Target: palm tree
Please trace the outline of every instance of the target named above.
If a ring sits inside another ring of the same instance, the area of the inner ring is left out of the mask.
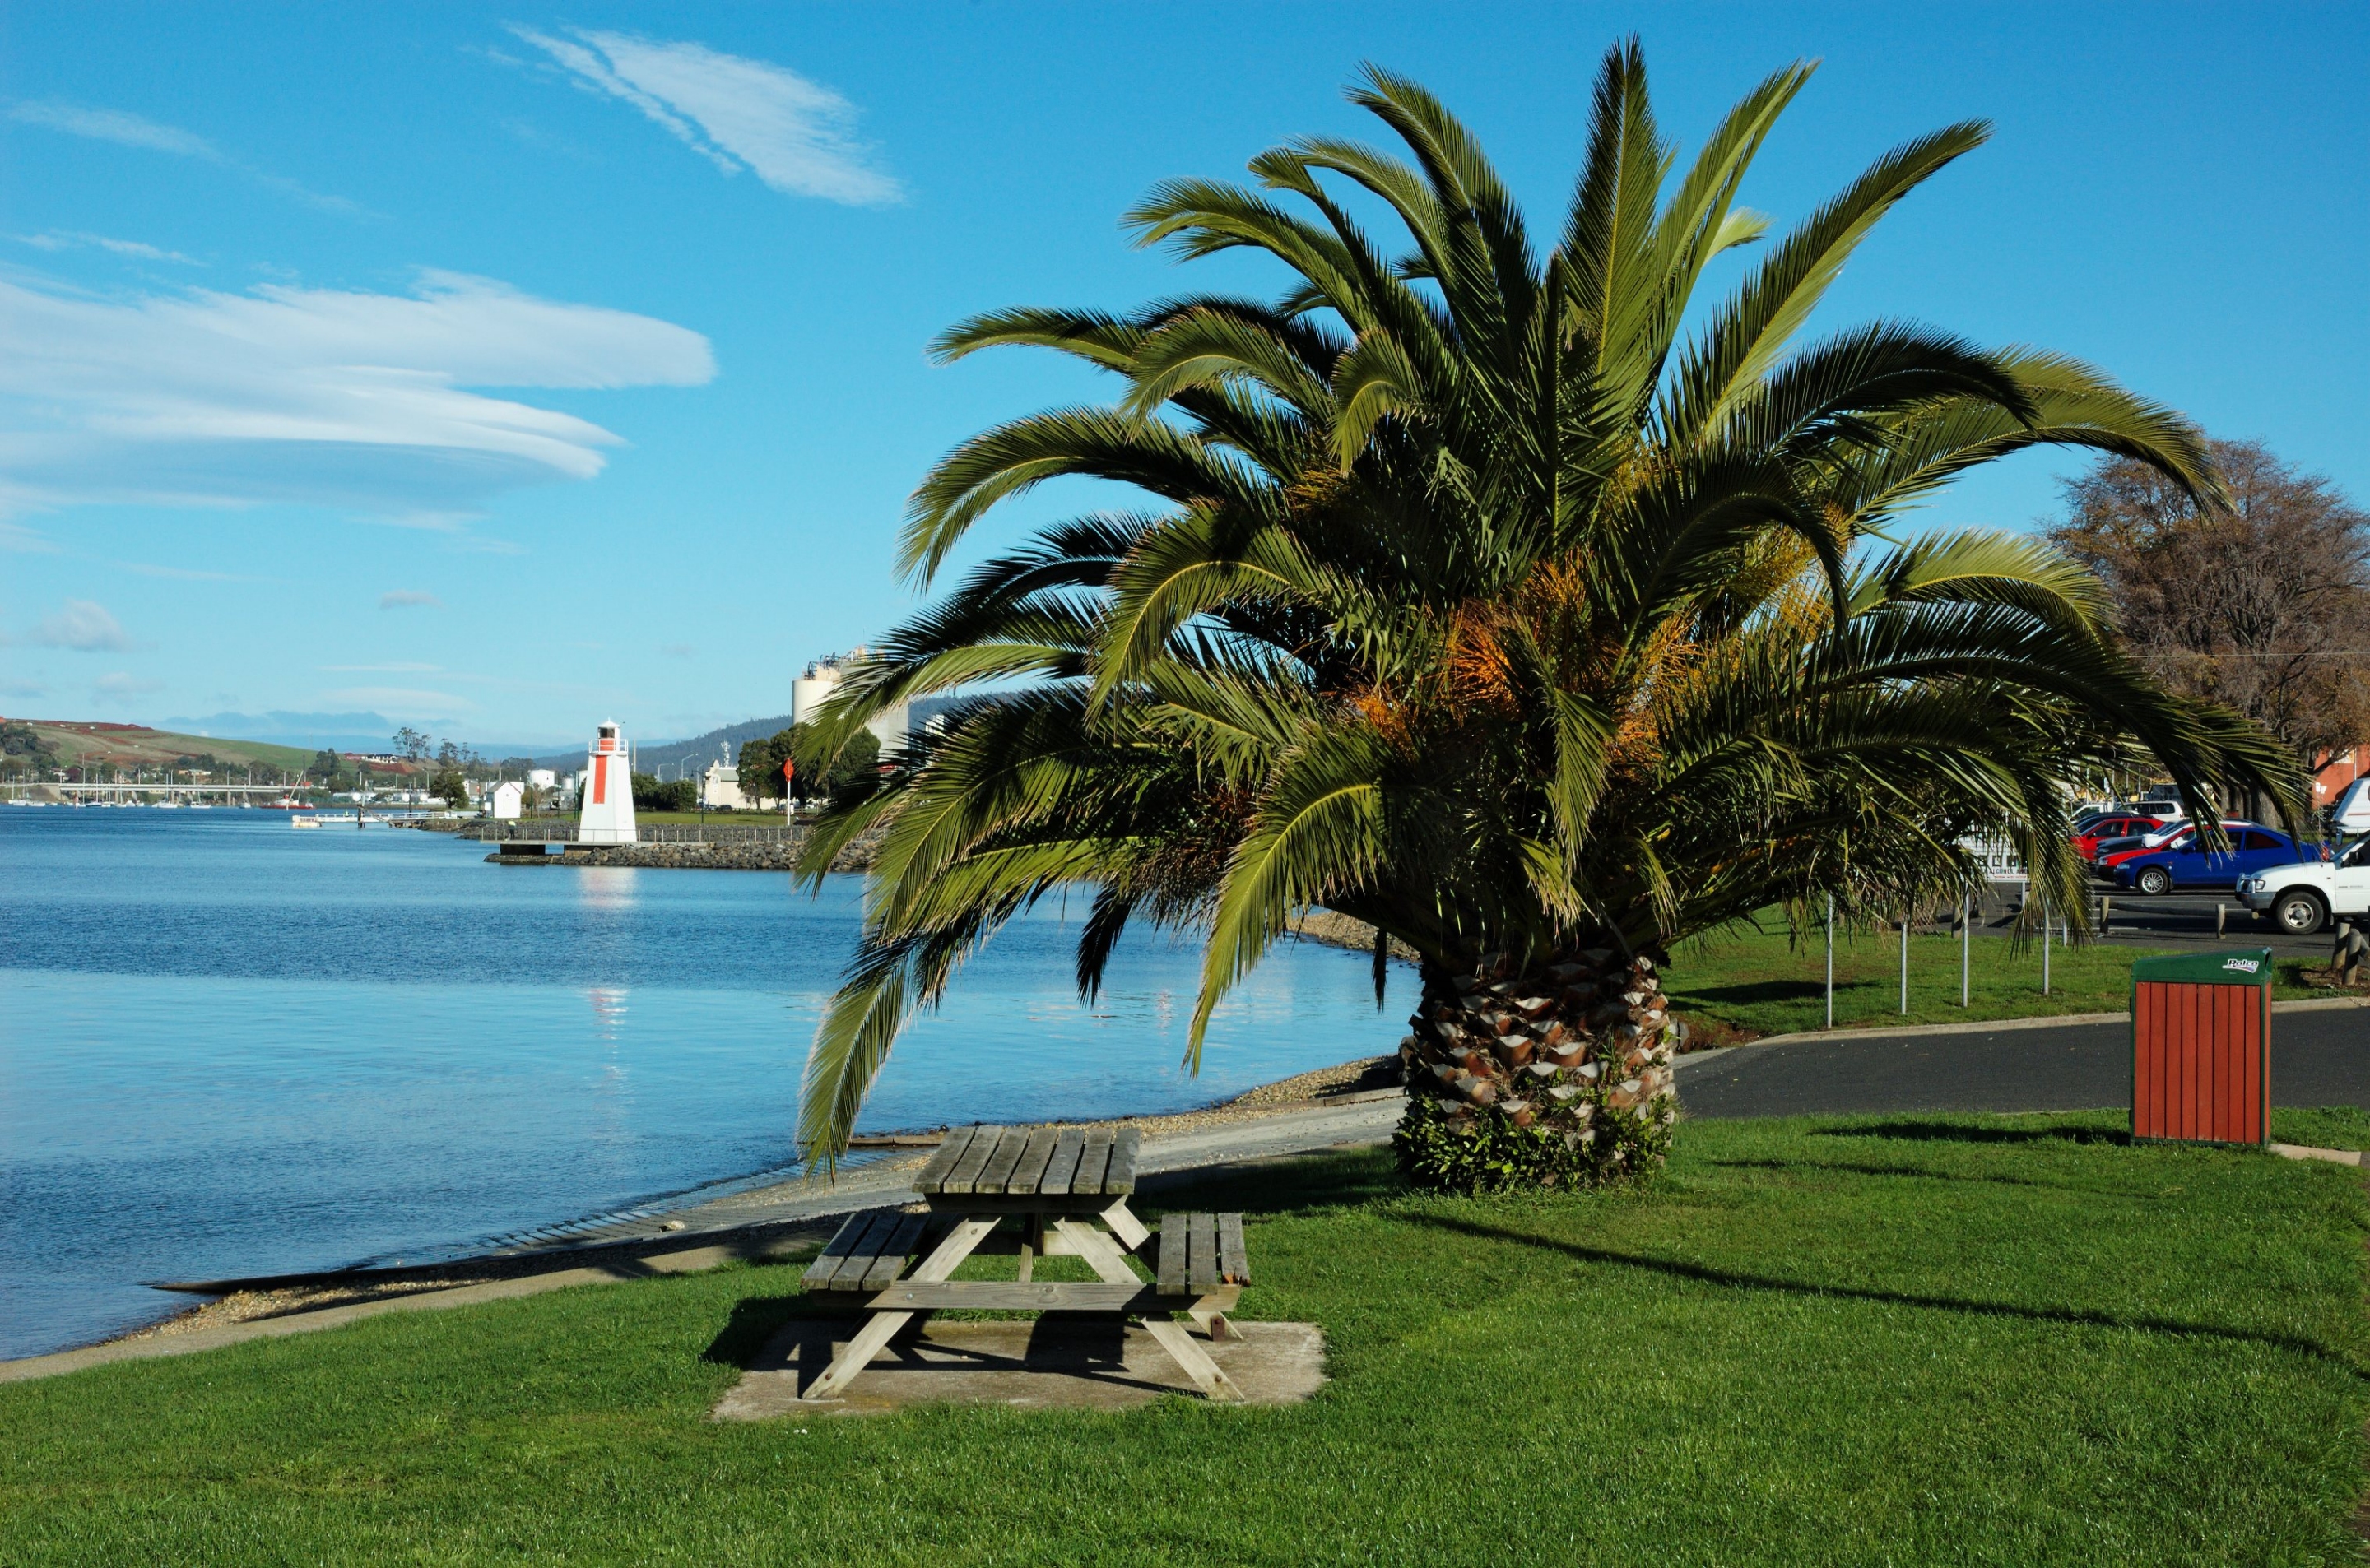
[[[2065,819],[2069,785],[2147,753],[2195,805],[2230,784],[2295,798],[2279,750],[2230,713],[2167,697],[2118,649],[2097,581],[2034,540],[1981,532],[1901,537],[1897,517],[1967,467],[2043,442],[2088,447],[2143,461],[2209,502],[2220,492],[2194,429],[2067,358],[1882,321],[1796,348],[1792,340],[1860,239],[1907,192],[1986,136],[1959,123],[1891,151],[1766,253],[1681,342],[1706,268],[1770,228],[1734,200],[1749,165],[1812,67],[1775,73],[1728,113],[1674,189],[1635,40],[1609,52],[1596,85],[1589,150],[1559,237],[1544,257],[1473,136],[1420,86],[1370,68],[1349,96],[1404,143],[1406,159],[1336,137],[1304,137],[1251,161],[1260,189],[1188,178],[1160,185],[1129,218],[1139,238],[1187,257],[1261,251],[1289,275],[1276,300],[1191,295],[1132,313],[1016,308],[961,324],[936,345],[945,360],[1007,343],[1057,349],[1120,378],[1114,405],[1047,410],[985,431],[946,456],[913,498],[900,564],[925,584],[993,507],[1057,475],[1123,481],[1153,498],[1144,509],[1078,517],[982,566],[847,676],[812,738],[817,762],[896,702],[988,682],[896,758],[880,793],[830,818],[802,863],[813,878],[858,833],[877,837],[863,941],[811,1049],[800,1128],[813,1159],[834,1159],[903,1019],[940,997],[963,959],[1018,910],[1075,883],[1098,888],[1076,956],[1087,996],[1131,919],[1205,935],[1190,1062],[1215,1006],[1303,907],[1322,905],[1374,925],[1378,1001],[1387,938],[1420,956],[1423,999],[1401,1050],[1413,1092],[1400,1151],[1415,1175],[1448,1185],[1592,1181],[1658,1160],[1674,1115],[1670,1021],[1655,977],[1674,941],[1776,905],[1875,914],[1971,887],[1981,874],[1958,842],[1975,829],[2009,833],[2056,910],[2083,909]],[[1386,249],[1353,220],[1343,188],[1381,204],[1401,232]]]

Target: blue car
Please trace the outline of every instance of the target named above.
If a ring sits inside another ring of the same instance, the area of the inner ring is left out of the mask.
[[[2208,852],[2198,841],[2192,829],[2179,835],[2157,850],[2123,860],[2113,868],[2117,887],[2157,896],[2181,889],[2229,888],[2254,873],[2318,856],[2318,846],[2308,848],[2291,837],[2254,824],[2224,823],[2230,848]]]

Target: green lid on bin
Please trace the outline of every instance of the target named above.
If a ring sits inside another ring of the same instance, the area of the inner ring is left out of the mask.
[[[2240,949],[2217,949],[2207,954],[2165,956],[2140,959],[2134,962],[2133,976],[2134,982],[2169,982],[2200,984],[2269,985],[2273,979],[2272,951],[2259,947]]]

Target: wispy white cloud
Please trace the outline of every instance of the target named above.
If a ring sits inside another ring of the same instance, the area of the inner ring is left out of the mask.
[[[535,298],[491,280],[430,271],[408,296],[266,285],[244,294],[201,291],[103,299],[0,279],[0,513],[96,501],[239,506],[281,501],[330,506],[448,529],[495,493],[524,484],[598,474],[616,435],[577,417],[471,388],[592,388],[703,384],[715,373],[709,345],[701,334],[645,315]]]
[[[0,679],[0,696],[14,698],[36,699],[47,695],[47,688],[39,681],[21,679]]]
[[[55,100],[17,102],[8,107],[8,119],[89,139],[217,162],[224,159],[212,143],[198,134],[125,111],[75,105]]]
[[[391,590],[381,595],[378,607],[384,610],[414,607],[442,608],[442,601],[434,594],[417,590]]]
[[[220,582],[245,582],[253,583],[277,580],[259,577],[212,570],[171,567],[151,563],[118,561],[111,564],[141,576],[176,580]]]
[[[224,167],[301,200],[328,211],[361,215],[364,210],[349,199],[314,191],[299,182],[229,157],[207,139],[181,128],[164,124],[127,111],[77,105],[57,100],[18,101],[6,107],[8,120],[88,139],[192,158]]]
[[[854,136],[857,109],[839,94],[785,67],[685,42],[662,42],[613,32],[571,30],[564,38],[514,25],[512,33],[545,52],[580,85],[629,104],[728,174],[748,169],[773,189],[854,205],[884,205],[903,200],[902,185],[880,166],[877,151]]]
[[[373,664],[351,664],[325,665],[317,668],[324,673],[426,674],[440,673],[441,667],[433,664],[416,662],[390,662]]]
[[[530,554],[525,545],[497,537],[476,533],[458,533],[443,545],[447,552],[516,556]]]
[[[473,710],[477,705],[464,697],[431,690],[362,685],[322,693],[322,701],[373,709],[397,719],[448,716],[457,711]]]
[[[686,643],[671,643],[660,646],[658,651],[664,657],[679,658],[690,658],[695,651],[693,646]]]
[[[94,698],[103,702],[149,694],[164,690],[165,682],[157,679],[136,677],[126,671],[112,671],[99,677],[91,686]]]
[[[141,242],[75,231],[51,231],[45,233],[17,236],[19,242],[38,249],[52,252],[87,247],[137,259],[165,261],[201,267],[201,262],[184,254]]]
[[[87,652],[129,650],[133,643],[112,613],[93,601],[68,599],[59,612],[44,618],[34,629],[29,640],[36,645]]]

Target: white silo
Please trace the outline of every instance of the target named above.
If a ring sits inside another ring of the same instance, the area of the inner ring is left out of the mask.
[[[846,656],[827,655],[810,663],[803,676],[792,682],[792,719],[794,726],[813,720],[840,681],[845,663],[862,658],[869,650],[860,647]],[[866,726],[879,742],[884,754],[906,741],[910,726],[908,704],[901,703],[876,715]]]
[[[811,721],[839,681],[841,659],[837,655],[830,655],[811,662],[802,676],[793,681],[791,716],[794,725]]]

